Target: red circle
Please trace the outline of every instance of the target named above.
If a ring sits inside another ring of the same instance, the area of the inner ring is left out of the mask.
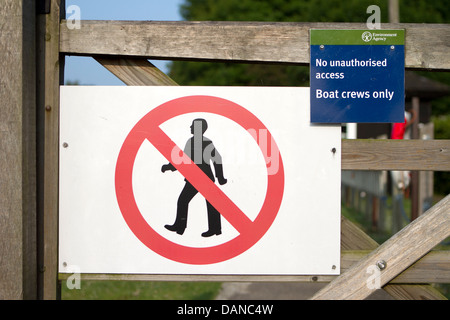
[[[250,230],[246,230],[234,238],[222,244],[210,247],[189,247],[174,243],[163,237],[152,228],[146,221],[139,210],[134,197],[132,185],[132,173],[137,153],[145,139],[149,129],[153,126],[158,126],[172,118],[186,113],[201,112],[218,114],[234,121],[246,129],[265,129],[268,134],[268,141],[275,143],[267,129],[262,122],[246,109],[235,103],[225,99],[209,96],[187,96],[166,102],[148,112],[133,128],[126,138],[119,153],[116,165],[115,178],[116,197],[122,214],[127,224],[136,237],[151,250],[168,259],[186,264],[209,264],[221,262],[237,256],[252,247],[266,232],[273,222],[281,205],[284,188],[284,171],[281,156],[279,152],[279,166],[277,172],[268,175],[267,191],[263,205]],[[276,144],[270,150],[279,150]],[[261,149],[264,157],[264,151]]]

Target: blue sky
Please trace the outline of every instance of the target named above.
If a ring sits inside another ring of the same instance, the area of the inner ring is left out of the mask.
[[[185,0],[130,0],[126,1],[120,0],[66,0],[66,8],[72,5],[77,5],[80,9],[81,20],[147,20],[170,21],[178,21],[182,19],[179,13],[179,7]],[[78,81],[80,85],[124,85],[121,81],[93,59],[88,57],[84,57],[66,56],[65,65],[65,81]],[[166,61],[152,61],[157,67],[166,72]],[[67,12],[68,19],[72,12]]]

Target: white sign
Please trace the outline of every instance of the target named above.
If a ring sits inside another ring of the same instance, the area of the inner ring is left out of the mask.
[[[272,274],[285,275],[340,274],[340,157],[341,130],[339,125],[318,126],[309,123],[309,88],[227,87],[133,87],[61,86],[60,145],[59,272],[64,273],[69,265],[78,267],[81,273],[204,274]]]

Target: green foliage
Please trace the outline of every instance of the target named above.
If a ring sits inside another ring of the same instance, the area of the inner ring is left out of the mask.
[[[75,289],[69,290],[63,280],[62,285],[62,299],[67,300],[207,300],[214,299],[220,291],[221,284],[216,282],[155,282],[125,281],[93,281],[81,280],[81,289]]]
[[[438,1],[416,0],[399,0],[400,10],[400,22],[405,23],[450,23],[450,9],[448,1]]]
[[[449,114],[450,100],[450,95],[444,97],[432,100],[431,103],[432,109],[432,113],[434,116],[445,115]],[[447,85],[450,87],[450,72],[434,72],[420,71],[422,72],[417,72],[420,76],[424,76],[433,80]],[[439,138],[440,139],[450,139],[450,135],[446,135]]]
[[[313,22],[365,22],[369,16],[366,12],[367,7],[371,5],[378,5],[381,10],[381,23],[388,23],[388,0],[269,0],[186,0],[180,10],[182,16],[185,20],[198,21],[258,21]],[[450,23],[450,13],[448,1],[408,0],[399,0],[400,21],[406,23]]]
[[[328,22],[332,21],[353,22],[365,22],[367,18],[366,9],[368,6],[374,4],[380,6],[382,14],[382,21],[387,21],[387,1],[379,0],[305,0],[301,1],[283,0],[203,0],[186,0],[181,9],[181,13],[184,19],[202,21],[206,20],[223,21],[258,21],[313,22]]]
[[[221,86],[241,85],[242,86],[307,86],[309,82],[309,68],[302,66],[291,66],[271,65],[249,64],[217,63],[201,62],[174,62],[171,68],[170,76],[178,83],[182,85],[198,85]]]
[[[446,114],[448,115],[441,115],[433,118],[433,120],[435,128],[435,139],[450,139],[450,115]]]

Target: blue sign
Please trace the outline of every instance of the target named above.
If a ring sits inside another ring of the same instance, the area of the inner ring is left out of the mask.
[[[310,63],[310,80],[311,122],[316,123],[391,123],[404,121],[404,30],[311,30]]]

